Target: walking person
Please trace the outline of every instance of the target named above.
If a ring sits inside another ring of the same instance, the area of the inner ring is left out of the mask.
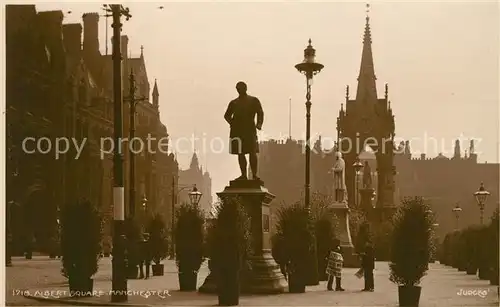
[[[364,289],[361,291],[366,291],[373,292],[374,290],[374,276],[373,274],[375,258],[374,257],[374,250],[372,245],[368,245],[365,247],[365,251],[362,257],[362,266],[364,274],[364,283],[365,281]]]
[[[341,251],[340,245],[336,245],[336,247],[329,253],[327,266],[326,271],[327,276],[328,274],[327,290],[332,291],[334,277],[336,282],[336,286],[335,291],[345,291],[341,286],[341,274],[343,263],[343,257]]]
[[[150,269],[152,258],[151,248],[151,244],[149,238],[149,234],[145,232],[143,241],[141,242],[140,251],[141,256],[140,269],[140,278],[148,279],[150,274]],[[143,266],[145,266],[145,274],[144,276],[144,271]]]

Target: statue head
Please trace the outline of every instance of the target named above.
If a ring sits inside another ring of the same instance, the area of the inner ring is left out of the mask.
[[[335,154],[336,158],[336,160],[338,160],[342,158],[342,153],[339,151],[338,150]]]
[[[246,83],[245,83],[241,81],[239,81],[236,85],[237,93],[238,91],[239,95],[245,95],[247,91],[247,87]]]
[[[368,161],[365,161],[364,163],[365,167],[369,166],[369,165]]]

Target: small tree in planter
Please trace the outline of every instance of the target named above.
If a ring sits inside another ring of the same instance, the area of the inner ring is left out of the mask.
[[[330,218],[324,217],[315,222],[316,241],[317,247],[317,251],[318,273],[320,281],[324,281],[328,279],[326,272],[327,263],[327,259],[329,252],[334,246],[334,241],[336,238],[336,231],[335,222]]]
[[[428,265],[431,254],[432,244],[432,219],[428,211],[430,208],[421,197],[403,199],[402,205],[399,209],[394,221],[394,230],[392,238],[390,270],[390,280],[399,285],[399,302],[400,306],[418,306],[421,290],[420,281],[428,269]]]
[[[467,229],[461,229],[457,238],[457,244],[456,248],[458,255],[457,254],[458,262],[458,271],[465,272],[467,269],[468,264],[467,249]]]
[[[485,225],[480,225],[477,230],[477,234],[475,243],[476,245],[476,257],[478,271],[478,275],[479,279],[484,280],[490,280],[490,261],[489,256],[490,250],[492,246],[490,246],[489,230],[489,226]]]
[[[160,262],[167,257],[168,251],[168,243],[165,222],[160,214],[155,214],[151,219],[148,226],[149,240],[148,244],[153,262],[152,269],[153,276],[164,276],[164,265]]]
[[[478,227],[472,226],[465,229],[463,237],[464,243],[462,246],[465,257],[466,265],[466,273],[469,275],[476,275],[478,268],[478,254],[477,250],[478,244],[477,245],[478,235]]]
[[[291,206],[280,208],[277,215],[276,234],[275,242],[279,242],[281,251],[280,254],[284,256],[281,261],[287,264],[288,271],[289,275],[288,279],[289,287],[289,292],[294,293],[304,293],[308,275],[308,263],[310,246],[313,241],[313,235],[309,226],[310,220],[309,212],[300,204],[295,204]],[[273,248],[278,248],[278,246],[273,246]]]
[[[177,219],[175,232],[176,260],[178,272],[180,291],[196,291],[197,287],[197,275],[204,258],[203,248],[204,246],[204,217],[202,212],[197,205],[184,204],[176,211]]]
[[[125,228],[127,252],[127,279],[137,279],[139,276],[139,267],[141,260],[141,244],[142,237],[141,230],[136,219],[130,218],[125,219]]]
[[[334,211],[330,208],[330,204],[334,202],[329,196],[317,192],[313,194],[311,205],[311,215],[313,216],[316,241],[317,258],[318,268],[318,276],[320,281],[324,281],[327,280],[326,270],[327,262],[324,257],[328,257],[329,251],[333,248],[334,240],[336,237],[336,230],[338,222]]]
[[[210,239],[212,267],[217,285],[218,298],[220,306],[234,306],[239,304],[240,284],[240,274],[244,272],[248,266],[248,257],[251,251],[250,240],[250,221],[246,212],[238,198],[228,198],[222,200],[219,207],[213,230],[213,234]]]
[[[450,246],[451,262],[453,268],[459,269],[462,265],[463,255],[459,252],[461,252],[460,248],[462,231],[456,230],[454,232],[453,230],[450,240]]]
[[[61,240],[62,262],[63,266],[62,271],[63,275],[69,279],[69,284],[70,292],[75,296],[86,296],[91,295],[93,288],[93,280],[90,278],[97,272],[99,256],[101,249],[100,243],[101,239],[100,217],[96,208],[89,201],[84,201],[74,205],[65,206],[62,213],[61,230]]]
[[[441,242],[442,248],[441,246],[440,260],[439,258],[440,263],[444,265],[449,266],[452,264],[451,259],[451,241],[452,233],[447,233],[449,234],[446,234],[444,239],[442,243]]]

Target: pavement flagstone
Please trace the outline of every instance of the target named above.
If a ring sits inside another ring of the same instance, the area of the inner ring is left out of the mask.
[[[7,269],[7,305],[20,304],[19,299],[27,296],[32,304],[44,305],[53,304],[92,305],[101,306],[112,305],[109,293],[111,289],[111,259],[105,258],[100,261],[99,271],[94,278],[94,292],[97,296],[75,299],[69,297],[67,281],[60,274],[60,261],[55,260],[35,261],[14,260],[14,266]],[[245,306],[398,306],[398,297],[397,286],[389,281],[389,271],[387,263],[377,261],[375,273],[375,292],[360,292],[364,281],[353,276],[357,269],[344,269],[342,281],[345,292],[326,291],[325,281],[317,286],[307,287],[306,294],[244,295],[240,297],[240,305]],[[462,306],[498,306],[498,288],[478,278],[439,264],[431,264],[428,274],[422,281],[421,307]],[[216,295],[178,291],[177,271],[174,261],[165,260],[165,275],[144,280],[128,280],[129,297],[128,302],[121,305],[146,306],[213,306],[218,304]],[[205,264],[200,271],[197,285],[201,285],[209,270]],[[44,277],[46,282],[36,285],[37,277],[29,274]],[[21,284],[15,285],[20,280],[29,281],[24,288]],[[52,282],[45,279],[52,278]],[[28,275],[23,277],[18,274]]]

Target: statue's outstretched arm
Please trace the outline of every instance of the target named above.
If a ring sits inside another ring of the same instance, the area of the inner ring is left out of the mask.
[[[226,111],[224,115],[224,119],[231,125],[232,123],[232,119],[234,111],[233,108],[233,104],[234,103],[230,102]]]

